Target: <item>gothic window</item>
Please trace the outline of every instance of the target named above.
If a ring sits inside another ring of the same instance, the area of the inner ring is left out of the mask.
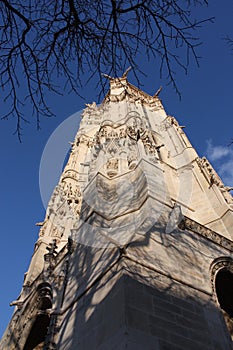
[[[49,315],[45,312],[52,307],[52,288],[49,283],[43,282],[37,288],[37,307],[38,313],[35,318],[25,344],[23,350],[40,350],[44,349],[45,341],[47,335],[50,319]]]
[[[215,283],[216,294],[218,299],[219,304],[222,310],[225,320],[227,326],[233,340],[233,274],[229,269],[225,268],[219,270],[216,276]]]
[[[30,332],[26,342],[24,346],[23,350],[41,350],[44,348],[45,340],[46,337],[49,324],[49,316],[46,314],[41,314],[36,317],[36,318]]]

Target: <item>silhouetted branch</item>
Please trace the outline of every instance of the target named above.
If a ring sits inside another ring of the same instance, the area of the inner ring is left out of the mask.
[[[233,51],[233,39],[230,37],[228,36],[223,39],[227,42],[227,43],[231,50]]]

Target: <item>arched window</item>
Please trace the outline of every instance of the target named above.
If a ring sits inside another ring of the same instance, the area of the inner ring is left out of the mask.
[[[217,273],[216,280],[216,291],[219,303],[222,309],[229,314],[229,316],[233,318],[233,275],[230,271],[226,269],[222,269]]]
[[[41,314],[36,317],[36,318],[30,332],[26,342],[24,346],[23,350],[42,350],[44,347],[46,337],[49,324],[49,316],[46,314]]]
[[[223,313],[226,323],[227,326],[233,340],[233,274],[230,269],[229,270],[226,266],[225,268],[219,270],[216,275],[215,282],[215,288],[218,301]]]
[[[26,342],[24,346],[23,350],[43,350],[44,348],[46,338],[50,321],[50,317],[46,310],[52,308],[52,288],[49,283],[43,282],[37,288],[37,310],[38,314],[36,315]]]

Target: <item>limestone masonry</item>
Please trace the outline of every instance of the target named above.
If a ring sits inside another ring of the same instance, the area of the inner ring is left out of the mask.
[[[158,95],[150,96],[129,83],[125,74],[122,78],[110,78],[110,89],[102,104],[98,106],[94,103],[86,105],[79,128],[73,143],[69,159],[49,202],[44,221],[41,225],[39,235],[20,295],[13,303],[15,310],[0,344],[0,350],[85,350],[124,350],[228,350],[232,349],[233,323],[233,198],[207,159],[199,157],[176,119],[166,114]]]

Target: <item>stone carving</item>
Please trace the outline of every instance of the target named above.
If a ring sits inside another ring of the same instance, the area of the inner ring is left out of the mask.
[[[173,125],[177,127],[178,128],[179,127],[179,123],[178,122],[175,118],[176,117],[170,116],[168,116],[167,119],[171,126]]]
[[[45,220],[42,227],[41,228],[39,233],[39,237],[43,237],[46,231],[48,223],[48,219],[45,219]]]
[[[162,130],[163,131],[168,129],[172,127],[173,126],[175,126],[177,130],[185,128],[183,127],[185,126],[180,126],[178,122],[175,118],[176,117],[171,116],[167,116],[167,117],[160,125],[160,130]]]
[[[187,137],[183,131],[184,126],[179,125],[178,121],[172,116],[167,116],[166,120],[161,123],[159,129],[162,131],[166,131],[170,128],[174,127],[177,132],[177,136],[179,137],[181,144],[182,142],[183,147],[190,147],[191,145]]]
[[[233,204],[233,198],[229,192],[230,189],[231,191],[231,188],[225,186],[220,178],[212,166],[206,158],[207,157],[202,157],[204,158],[198,158],[197,160],[197,164],[198,164],[201,171],[209,184],[210,189],[213,185],[216,185],[219,189],[226,203],[232,206]]]
[[[189,218],[185,217],[184,217],[182,221],[180,223],[178,227],[183,230],[187,229],[199,234],[204,237],[223,247],[231,252],[232,252],[233,248],[233,242],[217,233],[206,227],[200,224]]]
[[[66,183],[64,188],[63,193],[69,206],[72,211],[73,214],[79,215],[81,207],[82,198],[82,194],[79,186],[77,185],[72,185],[71,181],[70,183]]]
[[[145,124],[142,119],[138,116],[138,113],[132,112],[130,112],[129,115],[133,113],[133,117],[132,115],[126,122],[126,131],[128,136],[136,141],[137,141],[144,136],[143,135],[146,133],[146,129]],[[135,113],[136,115],[136,116],[134,115]]]
[[[108,106],[106,105],[98,105],[94,102],[90,104],[86,104],[86,107],[83,112],[81,116],[85,121],[86,124],[90,124],[99,125],[102,120],[103,114],[105,112],[108,110]],[[82,126],[82,121],[81,124],[80,126]]]
[[[57,250],[56,240],[55,239],[51,242],[53,243],[50,243],[48,247],[46,247],[46,250],[48,250],[48,252],[49,253],[45,254],[45,261],[47,256],[54,257],[58,254],[56,250]]]
[[[43,278],[44,279],[48,281],[51,275],[53,269],[56,263],[56,257],[58,253],[57,250],[57,241],[58,240],[54,239],[53,240],[46,248],[47,251],[49,252],[44,255],[44,267],[42,272]]]
[[[209,162],[206,158],[207,157],[202,157],[204,158],[199,158],[197,159],[197,163],[199,166],[203,174],[207,180],[210,186],[210,188],[213,184],[217,184],[220,180],[221,181],[220,179]]]
[[[155,140],[153,136],[150,131],[146,132],[142,140],[143,143],[145,148],[146,154],[150,156],[154,156],[158,157],[157,149],[157,145]]]
[[[94,136],[91,152],[92,158],[90,161],[89,176],[89,180],[93,177],[96,172],[101,169],[97,168],[97,163],[102,165],[101,171],[109,177],[114,177],[119,173],[119,169],[125,169],[124,165],[122,168],[121,164],[126,159],[128,165],[128,169],[132,170],[136,167],[139,155],[138,141],[141,141],[145,151],[145,155],[151,160],[159,159],[157,150],[158,148],[157,142],[154,134],[146,126],[145,122],[136,111],[132,111],[127,114],[126,123],[115,125],[111,122],[106,121],[100,128]],[[100,161],[98,157],[102,157]]]
[[[113,157],[114,156],[118,153],[119,149],[118,140],[111,140],[111,141],[106,143],[105,151]]]
[[[165,131],[170,128],[172,127],[171,119],[172,118],[168,116],[159,126],[158,129],[161,131]]]
[[[86,118],[87,120],[87,124],[89,124],[94,121],[95,118],[99,119],[100,115],[100,110],[95,102],[88,104],[86,104],[86,107],[83,112],[81,116],[82,118]],[[89,118],[92,117],[94,118]]]
[[[58,238],[56,239],[61,239],[63,236],[65,229],[66,228],[60,225],[59,226],[57,225],[53,225],[52,228],[51,236],[54,237]]]
[[[228,188],[226,185],[225,187],[223,183],[219,183],[218,186],[226,202],[232,207],[233,205],[233,198],[229,192]]]
[[[73,179],[77,181],[79,180],[79,175],[77,171],[70,169],[66,171],[65,170],[63,177],[62,176],[62,181],[67,178],[69,178]]]
[[[61,196],[62,192],[62,188],[60,184],[58,184],[55,188],[49,201],[46,212],[46,218],[49,218],[51,213],[57,210],[57,209],[60,204]]]
[[[74,171],[68,170],[70,171],[66,172],[60,184],[56,187],[50,200],[48,206],[45,220],[40,230],[39,237],[43,237],[47,232],[48,237],[49,236],[55,237],[59,243],[65,232],[64,221],[65,218],[77,218],[80,213],[82,202],[82,192],[79,186],[76,181],[74,182],[74,178],[73,174],[78,174]],[[37,247],[40,243],[40,239],[37,243]],[[71,180],[68,183],[67,180]]]
[[[101,144],[106,141],[111,139],[120,138],[126,138],[126,133],[125,126],[117,127],[116,128],[113,126],[107,125],[103,125],[105,126],[101,126],[99,131],[96,135],[96,141],[95,143]]]
[[[137,163],[137,156],[136,152],[132,151],[130,151],[127,157],[128,165],[129,169],[132,170],[136,167]]]
[[[112,158],[108,160],[106,166],[107,169],[107,173],[110,178],[117,175],[118,174],[119,160],[115,158]]]
[[[88,146],[90,139],[90,137],[84,134],[80,134],[82,135],[79,135],[78,142],[81,144],[87,145]]]

